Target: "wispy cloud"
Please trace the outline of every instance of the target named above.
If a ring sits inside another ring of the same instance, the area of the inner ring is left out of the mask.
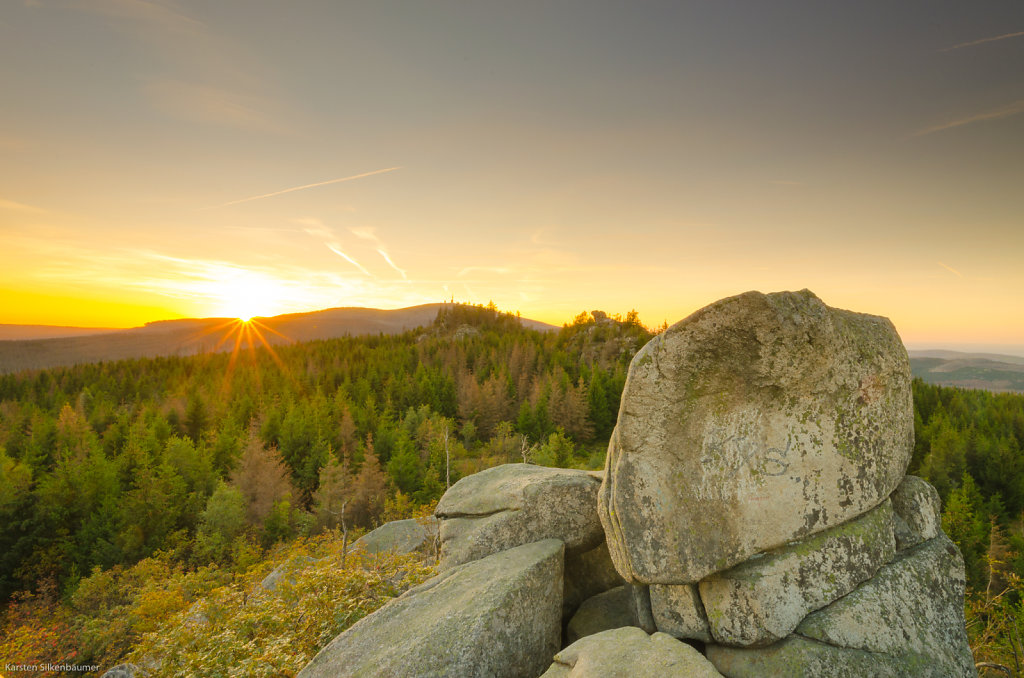
[[[340,243],[334,232],[321,221],[319,219],[305,218],[303,219],[293,219],[294,223],[302,225],[305,233],[313,237],[323,240],[326,247],[333,252],[347,261],[358,269],[364,274],[369,277],[374,277],[368,270],[352,257],[343,251]]]
[[[78,0],[69,4],[74,8],[106,16],[112,19],[145,25],[151,28],[183,34],[195,34],[205,30],[205,24],[188,16],[172,2],[156,2],[148,0]]]
[[[30,213],[43,214],[47,213],[47,210],[38,207],[0,198],[0,209],[10,210]]]
[[[962,278],[964,277],[962,273],[948,265],[940,261],[935,262],[941,267],[945,269],[958,277]]]
[[[234,128],[283,134],[288,132],[288,128],[280,124],[267,111],[273,108],[273,103],[259,96],[241,93],[233,88],[199,83],[174,80],[161,80],[151,82],[144,87],[144,93],[154,107],[164,113],[185,121],[216,124]]]
[[[166,115],[190,122],[223,125],[262,132],[289,133],[294,129],[284,123],[296,117],[295,111],[289,111],[283,96],[270,96],[265,79],[266,70],[251,51],[196,18],[172,0],[69,0],[64,6],[100,17],[113,30],[133,40],[160,64],[153,73],[142,73],[141,89],[153,108]]]
[[[357,274],[345,275],[333,270],[312,268],[307,264],[274,261],[258,264],[173,255],[147,248],[126,247],[100,250],[70,240],[25,236],[14,238],[13,245],[20,250],[44,256],[46,263],[33,268],[30,275],[36,279],[71,285],[88,281],[89,286],[121,290],[132,290],[184,301],[193,312],[216,315],[233,315],[240,294],[251,296],[253,290],[258,290],[261,300],[261,315],[345,306],[401,307],[425,302],[421,290],[412,288],[404,281],[372,279]]]
[[[408,277],[406,271],[398,267],[392,260],[386,251],[382,249],[378,248],[377,251],[380,255],[388,264],[390,266],[401,275],[403,279],[408,280]]]
[[[391,172],[402,168],[397,166],[344,177],[298,186],[263,194],[248,197],[227,202],[220,205],[204,208],[205,209],[216,209],[248,202],[277,196],[293,192],[334,184],[350,181],[379,174]]]
[[[408,281],[408,276],[406,271],[395,264],[389,254],[385,243],[377,236],[376,231],[373,227],[364,226],[362,227],[354,227],[349,229],[352,234],[361,239],[367,240],[375,244],[377,253],[385,260],[388,265],[402,276],[403,280]]]
[[[922,136],[970,124],[1000,119],[1024,113],[1024,100],[1020,100],[999,108],[928,127],[915,132],[913,136]]]
[[[369,277],[373,277],[371,273],[354,259],[344,252],[342,251],[332,244],[328,243],[327,246],[330,250],[344,259],[357,268],[363,273]]]
[[[975,40],[961,43],[938,50],[941,52],[945,52],[979,45],[1024,36],[1024,31],[1014,32]]]
[[[500,266],[470,266],[462,269],[456,274],[456,277],[463,278],[474,273],[490,273],[498,275],[506,275],[513,272],[512,268]]]

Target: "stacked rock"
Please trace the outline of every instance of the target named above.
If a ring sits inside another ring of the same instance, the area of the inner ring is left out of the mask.
[[[904,476],[913,447],[913,417],[908,356],[892,324],[884,318],[830,308],[808,291],[772,294],[748,293],[709,305],[653,339],[634,358],[625,387],[599,499],[599,511],[616,569],[650,606],[651,630],[706,643],[707,658],[726,676],[976,676],[963,624],[963,558],[940,530],[937,493],[923,480]]]
[[[908,355],[889,320],[828,307],[809,291],[765,295],[753,292],[719,301],[664,331],[638,353],[631,364],[603,474],[511,463],[461,479],[439,501],[440,575],[393,600],[337,637],[301,672],[299,676],[431,676],[516,678],[751,677],[856,678],[977,676],[963,626],[963,558],[940,529],[938,495],[924,480],[905,475],[914,440]]]

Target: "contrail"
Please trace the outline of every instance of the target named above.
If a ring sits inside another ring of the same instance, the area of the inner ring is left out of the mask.
[[[401,166],[396,166],[345,177],[299,186],[265,194],[253,196],[224,203],[220,205],[209,207],[203,209],[216,209],[247,202],[277,196],[288,193],[322,186],[345,182],[370,176],[390,172],[401,169]]]
[[[1024,100],[1020,100],[1004,107],[965,118],[932,126],[915,132],[912,136],[922,136],[973,123],[999,119],[1024,113]]]
[[[1002,40],[1017,37],[1024,36],[1024,31],[1020,31],[992,37],[985,38],[967,42],[961,43],[939,50],[941,52],[945,52],[954,50]]]
[[[356,267],[362,272],[369,277],[373,277],[371,273],[356,261],[342,251],[331,244],[326,243],[327,247],[336,254],[340,256]]]
[[[938,265],[939,265],[957,276],[962,278],[963,274],[955,269],[940,261],[937,261]]]

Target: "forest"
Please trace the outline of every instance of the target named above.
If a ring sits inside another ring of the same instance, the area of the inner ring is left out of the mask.
[[[512,460],[564,467],[601,468],[631,356],[654,335],[632,312],[623,317],[585,311],[556,333],[524,329],[516,316],[489,307],[461,305],[445,308],[430,326],[395,336],[350,337],[238,352],[90,364],[0,376],[0,557],[1,651],[30,652],[50,647],[50,658],[113,662],[128,653],[135,642],[212,591],[226,591],[271,560],[335,548],[331,535],[359,533],[389,519],[427,513],[448,485],[467,474]],[[914,380],[915,446],[910,472],[927,478],[941,493],[944,528],[964,553],[967,567],[969,632],[976,657],[1021,669],[1020,617],[1024,570],[1024,396],[933,386]],[[376,605],[383,601],[385,575],[376,576],[378,585]],[[337,632],[340,622],[313,635]]]

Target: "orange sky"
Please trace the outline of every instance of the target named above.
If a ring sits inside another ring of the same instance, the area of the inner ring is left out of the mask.
[[[0,6],[0,92],[0,323],[125,327],[168,317],[271,314],[339,306],[399,307],[448,299],[487,303],[560,325],[585,308],[623,313],[635,307],[648,325],[674,322],[707,303],[745,290],[811,289],[831,305],[890,316],[908,344],[1024,346],[1024,74],[1024,12],[1018,4],[991,8],[785,2],[763,6],[739,3],[637,9],[614,3],[484,7],[455,2],[273,5],[146,0],[30,1]]]

